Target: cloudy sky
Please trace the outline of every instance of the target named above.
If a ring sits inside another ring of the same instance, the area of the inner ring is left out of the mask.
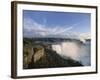
[[[69,12],[57,12],[39,11],[23,10],[23,33],[24,37],[63,37],[61,36],[66,37],[68,37],[73,36],[71,37],[76,37],[80,35],[82,36],[83,34],[83,36],[86,35],[90,36],[90,25],[91,27],[90,22],[90,17],[91,17],[89,13],[77,13],[71,12],[73,13]]]

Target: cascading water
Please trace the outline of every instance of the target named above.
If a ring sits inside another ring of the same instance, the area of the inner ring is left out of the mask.
[[[70,57],[71,58],[82,63],[83,65],[88,66],[89,66],[91,61],[90,60],[90,42],[86,43],[82,44],[84,43],[80,43],[75,41],[66,41],[64,42],[60,42],[62,43],[52,45],[52,49],[56,51],[61,57],[66,58]]]

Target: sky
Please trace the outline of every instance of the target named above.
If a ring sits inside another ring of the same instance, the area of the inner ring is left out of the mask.
[[[91,17],[90,13],[81,13],[77,12],[79,13],[71,12],[59,12],[43,11],[39,11],[27,10],[23,10],[23,33],[24,37],[51,37],[49,36],[54,37],[63,37],[61,36],[66,37],[67,35],[67,37],[69,36],[74,37],[83,35],[81,36],[90,36],[91,31],[91,27],[90,23]]]

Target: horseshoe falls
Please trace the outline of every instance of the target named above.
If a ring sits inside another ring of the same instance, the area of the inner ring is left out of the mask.
[[[91,46],[90,48],[91,44],[91,41],[89,40],[85,41],[85,43],[79,42],[81,41],[77,41],[71,40],[73,41],[66,41],[55,44],[52,44],[52,49],[57,52],[57,55],[58,53],[61,57],[65,58],[69,58],[68,57],[72,59],[80,62],[85,66],[90,66],[91,64],[91,53],[90,55],[91,51],[90,53],[91,49]]]

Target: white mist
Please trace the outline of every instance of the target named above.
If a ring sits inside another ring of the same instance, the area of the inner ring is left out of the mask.
[[[80,61],[83,65],[88,66],[90,65],[90,44],[86,45],[88,44],[84,44],[73,41],[68,41],[64,42],[60,42],[62,43],[52,45],[52,49],[56,51],[58,54],[64,58],[68,58],[69,57],[77,61]]]

